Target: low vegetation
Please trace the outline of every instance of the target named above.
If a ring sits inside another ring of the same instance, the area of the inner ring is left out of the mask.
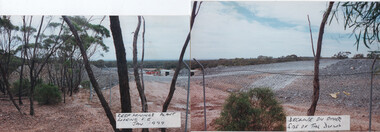
[[[233,93],[227,98],[222,111],[219,118],[215,119],[216,128],[221,131],[247,131],[245,130],[254,131],[281,131],[285,130],[285,123],[286,117],[282,107],[278,101],[275,98],[273,91],[269,88],[254,88],[247,92]]]
[[[60,102],[61,102],[62,98],[61,97],[61,93],[58,88],[57,86],[50,84],[40,84],[39,86],[38,84],[35,90],[35,98],[38,102],[40,104],[45,105],[49,105],[56,104]]]

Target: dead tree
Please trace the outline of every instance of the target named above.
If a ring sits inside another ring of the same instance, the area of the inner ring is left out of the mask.
[[[143,28],[142,35],[142,55],[140,69],[141,67],[141,74],[140,72],[141,76],[141,83],[143,91],[145,90],[145,87],[143,75],[144,60],[145,44],[145,19],[142,15]]]
[[[133,44],[133,64],[134,74],[136,86],[140,96],[141,101],[142,109],[143,112],[147,112],[147,106],[145,94],[141,86],[140,78],[139,75],[138,71],[137,54],[137,44],[138,36],[141,25],[141,16],[138,16],[138,24],[134,33]]]
[[[122,36],[122,33],[120,25],[119,17],[117,16],[110,16],[110,25],[113,39],[116,53],[117,62],[117,66],[119,83],[119,87],[121,104],[121,112],[125,113],[129,113],[132,111],[131,108],[130,90],[129,83],[128,70],[126,58],[126,54]],[[125,129],[125,131],[131,132],[133,130],[129,129]]]
[[[319,98],[320,87],[319,80],[319,66],[321,53],[323,36],[324,32],[324,28],[327,20],[331,11],[334,2],[329,2],[329,6],[326,12],[324,13],[322,21],[320,26],[318,40],[317,45],[317,49],[316,54],[314,60],[315,62],[314,67],[314,71],[313,90],[312,103],[311,105],[307,112],[307,115],[310,116],[314,116],[317,105]]]
[[[141,102],[142,108],[142,112],[147,112],[148,110],[147,102],[146,97],[144,91],[144,90],[141,85],[138,69],[137,54],[137,46],[138,36],[141,25],[141,16],[138,16],[138,24],[136,28],[134,33],[133,44],[133,67],[136,86],[137,90],[138,90]],[[148,132],[150,130],[146,129],[141,130],[144,132]]]
[[[197,15],[196,13],[197,1],[194,1],[192,12],[191,19],[190,28],[190,32],[189,32],[182,48],[178,62],[176,68],[175,73],[174,73],[170,87],[170,90],[168,95],[163,105],[162,112],[166,112],[167,110],[174,93],[175,89],[175,85],[178,77],[179,72],[181,68],[184,55],[188,44],[190,40],[191,29],[192,29],[196,15]]]
[[[176,83],[178,76],[180,70],[182,66],[182,63],[185,52],[190,40],[191,32],[192,29],[194,24],[194,21],[199,11],[200,7],[202,3],[201,1],[198,7],[198,12],[197,9],[197,1],[194,1],[192,9],[192,11],[190,23],[190,30],[185,41],[181,51],[177,65],[174,73],[170,87],[170,90],[166,99],[163,105],[162,112],[166,112],[168,108],[174,94],[174,92],[176,88]],[[164,132],[166,131],[166,128],[162,128],[161,131]]]
[[[92,85],[93,85],[95,92],[96,92],[101,103],[111,124],[114,130],[115,131],[119,131],[116,127],[116,122],[113,115],[107,102],[104,98],[101,91],[100,90],[99,85],[96,80],[93,72],[90,66],[86,52],[81,39],[78,34],[74,26],[71,22],[66,16],[62,16],[62,17],[69,27],[71,31],[74,36],[77,43],[80,49],[82,55],[86,70],[90,79]]]

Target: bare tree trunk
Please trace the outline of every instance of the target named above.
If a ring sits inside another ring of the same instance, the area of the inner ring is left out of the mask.
[[[143,89],[141,85],[140,79],[138,71],[137,53],[137,44],[138,36],[141,25],[141,16],[138,16],[138,24],[134,33],[133,44],[133,65],[135,81],[137,89],[139,93],[142,107],[142,112],[147,112],[148,110],[147,102],[145,94]],[[149,131],[147,128],[142,130],[143,132],[147,132]]]
[[[20,113],[21,115],[22,113],[20,108],[17,104],[14,99],[12,94],[10,90],[10,86],[8,78],[9,76],[9,68],[11,60],[11,56],[12,56],[11,52],[12,34],[12,29],[8,28],[5,28],[8,39],[7,45],[7,49],[6,46],[2,47],[2,49],[4,52],[5,53],[0,56],[0,71],[2,78],[2,80],[5,86],[5,90],[7,94],[8,93],[10,99],[13,104]]]
[[[78,45],[80,49],[83,59],[85,66],[87,72],[91,82],[94,88],[95,92],[96,92],[101,103],[111,124],[114,130],[115,131],[119,131],[116,127],[116,122],[109,106],[108,105],[107,101],[104,98],[97,82],[94,75],[87,57],[86,50],[84,49],[82,41],[79,36],[76,30],[71,22],[66,16],[62,16],[65,22],[66,22],[75,38]]]
[[[309,15],[307,15],[309,24],[310,37],[311,39],[311,45],[314,58],[315,56],[315,52],[314,47],[312,34],[311,25],[309,17]]]
[[[329,2],[329,6],[326,12],[324,13],[323,18],[323,19],[320,26],[318,40],[317,45],[317,49],[315,58],[314,71],[313,90],[312,103],[307,113],[308,116],[314,116],[317,105],[317,103],[319,99],[319,93],[320,89],[319,80],[319,69],[320,57],[321,53],[323,36],[324,30],[325,25],[331,11],[334,2]]]
[[[192,12],[191,19],[190,28],[190,32],[188,34],[184,44],[181,52],[180,55],[175,72],[173,76],[172,81],[170,86],[170,90],[168,95],[164,103],[162,110],[162,112],[166,112],[167,110],[174,93],[175,89],[175,86],[178,76],[180,70],[182,65],[183,57],[185,53],[187,46],[190,40],[191,29],[192,29],[195,17],[196,17],[195,10],[196,12],[197,2],[198,1],[194,1]]]
[[[64,104],[65,102],[66,92],[67,86],[67,82],[66,79],[67,81],[66,76],[67,70],[66,65],[63,65],[63,71],[62,82],[65,82],[63,83],[62,84],[63,91],[64,97]],[[64,57],[65,59],[67,58],[65,57]],[[65,83],[66,85],[64,85]]]
[[[21,52],[24,52],[22,53],[21,53],[22,61],[20,73],[20,77],[19,79],[20,83],[19,88],[19,104],[22,105],[23,103],[21,97],[22,93],[21,93],[23,86],[23,73],[25,62],[26,53],[27,49],[27,47],[26,49],[27,45],[28,41],[27,43],[26,29],[23,34],[23,36],[24,42],[25,42]],[[23,26],[25,30],[26,28],[25,15],[24,17],[23,15]]]
[[[39,36],[40,36],[41,29],[43,24],[44,16],[42,16],[40,26],[36,37],[34,51],[33,50],[33,55],[31,59],[30,68],[30,77],[31,85],[29,97],[30,103],[30,115],[34,115],[34,96],[33,98],[34,94],[34,89],[36,85],[36,78],[37,78],[36,74],[33,73],[37,73],[34,70],[35,65],[36,53],[37,45]]]
[[[125,113],[129,113],[132,112],[131,108],[130,90],[129,83],[128,70],[126,58],[126,54],[123,41],[121,27],[120,29],[120,24],[119,17],[117,16],[110,16],[110,26],[114,43],[116,54],[117,62],[117,66],[119,83],[119,87],[121,103],[121,112]],[[122,130],[125,131],[132,132],[132,129],[126,129]]]
[[[73,84],[73,76],[74,72],[73,69],[74,71],[73,64],[73,54],[71,54],[70,59],[70,65],[71,71],[69,73],[69,79],[70,83],[69,81],[70,87],[70,98],[72,96],[73,88],[74,87]]]
[[[77,72],[77,78],[79,78],[75,81],[77,81],[75,85],[73,86],[75,87],[74,92],[78,92],[79,88],[78,90],[78,86],[81,84],[82,78],[82,67],[83,69],[82,63],[80,63],[79,64],[80,60],[76,60],[78,61],[78,65],[79,72]]]
[[[3,79],[2,79],[5,85],[6,92],[7,92],[11,101],[16,108],[19,112],[21,115],[22,113],[20,108],[15,101],[11,92],[10,91],[10,87],[9,82],[7,76],[7,70],[9,69],[3,69],[3,68],[0,64],[0,68],[2,76]]]
[[[142,39],[142,51],[141,66],[141,74],[140,72],[141,76],[141,81],[143,92],[145,89],[143,74],[144,60],[144,56],[145,52],[144,54],[145,48],[145,19],[142,15],[143,24]]]
[[[23,72],[24,68],[25,60],[24,56],[22,56],[22,62],[20,71],[20,75],[19,82],[20,82],[19,87],[19,104],[22,105],[23,103],[21,98],[22,94],[23,82]]]
[[[143,112],[147,112],[147,107],[146,98],[143,89],[142,89],[139,75],[138,71],[137,54],[137,44],[138,36],[141,25],[141,16],[138,16],[138,24],[134,33],[133,46],[133,63],[134,75],[137,89],[139,93],[141,101],[142,106],[142,110]]]
[[[172,81],[170,86],[170,90],[166,99],[163,105],[162,112],[166,112],[168,108],[172,98],[174,94],[174,92],[176,88],[176,83],[180,69],[181,69],[183,59],[187,46],[188,45],[190,40],[191,32],[194,22],[196,15],[198,14],[201,3],[200,4],[198,8],[198,12],[196,12],[197,8],[197,1],[194,1],[192,11],[190,23],[190,31],[188,34],[184,44],[182,48],[175,72],[173,76]],[[162,128],[161,131],[164,132],[166,131],[166,128]]]

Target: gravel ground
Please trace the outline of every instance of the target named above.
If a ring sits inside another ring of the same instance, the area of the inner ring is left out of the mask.
[[[269,87],[274,89],[283,102],[302,103],[309,102],[313,87],[313,75],[314,61],[298,61],[296,62],[291,62],[267,64],[261,65],[241,66],[225,67],[221,66],[219,67],[206,69],[206,86],[228,91],[246,91],[249,89],[257,87]],[[320,103],[335,105],[358,107],[368,107],[370,86],[370,70],[373,60],[367,59],[347,59],[343,60],[323,59],[320,65]],[[375,96],[380,94],[380,77],[375,75],[374,82],[374,91],[373,95],[374,109],[380,109],[380,96]],[[191,79],[201,85],[201,76],[196,76]],[[334,99],[329,95],[336,92],[340,92],[337,99]],[[343,91],[350,93],[350,95],[343,94]],[[379,62],[375,65],[380,66]]]
[[[209,130],[214,130],[212,120],[218,117],[225,99],[228,95],[228,92],[244,91],[256,87],[270,87],[274,89],[276,96],[283,105],[288,115],[306,115],[307,110],[310,105],[311,97],[313,90],[313,71],[314,61],[300,61],[298,62],[292,62],[247,66],[241,66],[227,67],[223,66],[206,69],[206,97],[208,101],[207,114]],[[316,115],[351,115],[351,130],[368,130],[369,93],[370,89],[370,76],[369,72],[372,64],[372,60],[362,59],[349,59],[341,60],[326,59],[321,60],[320,71],[320,97],[317,108]],[[193,126],[202,124],[203,115],[202,110],[203,96],[199,96],[202,91],[202,76],[198,75],[192,78],[192,87],[197,87],[192,91],[192,112],[194,111],[192,119]],[[380,76],[376,75],[374,79],[373,96],[373,129],[380,130],[380,80]],[[339,92],[336,99],[332,98],[329,94]],[[194,127],[194,130],[203,130],[202,127]],[[350,94],[348,95],[344,94],[343,91]],[[375,65],[380,66],[380,62]]]
[[[293,62],[276,63],[259,65],[241,66],[233,66],[229,67],[221,66],[213,68],[209,68],[205,70],[206,77],[209,83],[206,84],[213,85],[219,83],[224,83],[219,80],[230,81],[230,83],[236,82],[240,84],[240,86],[235,88],[235,86],[227,90],[232,91],[246,91],[251,88],[260,87],[268,87],[272,88],[276,90],[283,88],[291,83],[300,77],[299,75],[306,75],[310,74],[313,70],[314,66],[314,61],[297,61]],[[342,60],[323,59],[320,63],[320,67],[323,68],[341,61]],[[195,81],[199,81],[202,79],[201,76],[196,76],[191,79]],[[255,78],[251,76],[255,74]],[[224,89],[223,87],[218,89]],[[250,75],[251,77],[247,79]]]
[[[369,72],[372,64],[372,60],[352,60],[348,59],[343,61],[338,62],[320,70],[320,75],[341,75],[339,76],[320,76],[320,97],[319,104],[325,104],[337,106],[342,106],[350,108],[359,108],[368,107],[369,98],[370,94],[370,76]],[[312,88],[313,77],[303,77],[298,79],[283,89],[277,91],[277,95],[281,96],[281,100],[285,102],[299,103],[303,103],[311,101],[310,95],[312,95]],[[374,77],[373,94],[373,106],[375,111],[380,113],[380,96],[378,96],[380,93],[380,79],[379,75]],[[329,94],[339,92],[337,99],[332,98]],[[344,94],[343,91],[350,93],[350,95]],[[379,65],[380,63],[375,64]],[[360,73],[362,74],[355,74]]]

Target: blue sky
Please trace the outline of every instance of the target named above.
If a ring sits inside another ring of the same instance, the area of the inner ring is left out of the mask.
[[[191,42],[185,55],[185,59],[195,58],[200,59],[241,58],[254,58],[260,55],[278,57],[293,54],[300,56],[312,56],[309,29],[307,15],[311,16],[310,17],[314,43],[314,47],[316,47],[319,27],[323,14],[329,4],[323,1],[319,2],[315,1],[278,1],[274,2],[260,1],[209,1],[203,3],[194,25]],[[145,16],[146,22],[146,45],[145,60],[173,60],[178,59],[180,53],[184,42],[189,31],[189,20],[190,16]],[[368,49],[361,44],[357,52],[354,37],[350,38],[351,30],[344,30],[342,21],[338,22],[334,20],[330,25],[326,25],[322,53],[322,57],[330,57],[340,51],[349,51],[353,54],[361,53],[366,54],[368,50],[377,50],[379,45],[375,45]],[[133,33],[137,24],[137,16],[120,16],[121,27],[128,60],[132,60],[132,45]],[[98,50],[91,59],[115,60],[115,49],[113,45],[112,37],[105,39],[105,44],[110,48],[108,53]],[[11,16],[16,24],[21,24],[21,16]],[[101,24],[109,29],[109,20],[107,16]],[[138,56],[141,57],[141,38],[139,38],[138,45]],[[40,16],[34,16],[33,25],[38,25]],[[94,23],[98,23],[103,16],[94,16]],[[61,16],[54,16],[58,21]],[[341,19],[342,15],[338,13],[338,18]]]
[[[309,28],[307,18],[308,14],[310,17],[314,43],[315,47],[317,42],[319,26],[322,19],[323,14],[327,7],[327,2],[306,1],[290,2],[241,1],[228,2],[225,1],[221,2],[203,2],[199,15],[196,19],[192,35],[192,57],[202,59],[235,58],[254,58],[260,55],[278,57],[293,54],[300,56],[312,56]],[[349,51],[353,54],[361,53],[366,54],[369,49],[360,44],[358,52],[354,44],[355,38],[349,38],[351,30],[344,30],[342,23],[333,20],[331,24],[326,26],[322,50],[322,56],[329,57],[340,51]],[[339,13],[338,18],[343,17]],[[378,47],[374,46],[372,50]]]

